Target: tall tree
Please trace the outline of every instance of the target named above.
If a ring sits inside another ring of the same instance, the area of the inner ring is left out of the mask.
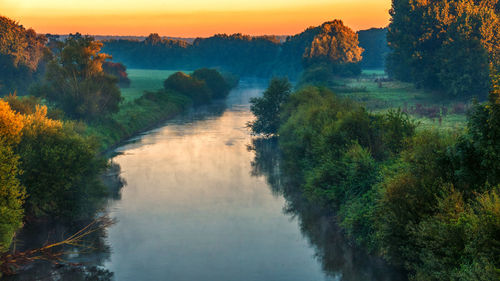
[[[286,78],[273,78],[270,83],[267,89],[260,98],[253,98],[250,100],[251,104],[251,111],[257,119],[248,123],[248,127],[251,128],[252,132],[256,134],[262,134],[267,136],[271,136],[277,133],[280,125],[280,114],[281,108],[287,101],[291,92],[291,85]]]
[[[42,87],[37,89],[37,94],[46,96],[49,100],[54,102],[66,112],[70,116],[83,119],[94,119],[101,116],[118,111],[118,106],[122,98],[117,83],[119,78],[109,75],[103,71],[103,64],[110,56],[100,52],[102,43],[89,36],[83,36],[77,33],[69,36],[58,52],[56,58],[48,64],[46,76],[46,83]]]

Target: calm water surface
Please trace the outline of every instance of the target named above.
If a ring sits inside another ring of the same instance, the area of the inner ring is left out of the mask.
[[[282,213],[286,201],[280,196],[274,196],[264,178],[252,176],[251,163],[255,154],[247,148],[251,143],[251,138],[244,124],[252,119],[248,103],[249,97],[260,95],[264,89],[243,83],[240,88],[232,93],[226,102],[227,108],[222,112],[224,105],[217,105],[168,122],[165,126],[147,134],[136,143],[118,148],[122,154],[112,160],[121,166],[122,176],[128,184],[123,188],[121,198],[109,207],[111,216],[119,222],[109,229],[108,240],[112,248],[111,256],[105,267],[113,272],[116,280],[322,280],[328,280],[315,257],[315,253],[301,233],[296,220]]]

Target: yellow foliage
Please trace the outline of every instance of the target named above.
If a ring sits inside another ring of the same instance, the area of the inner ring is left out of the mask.
[[[34,135],[44,132],[51,131],[56,131],[63,128],[63,123],[60,121],[51,119],[47,117],[47,107],[42,105],[37,105],[36,108],[35,113],[25,116],[25,123],[24,132],[25,134]]]
[[[13,144],[18,143],[21,139],[22,130],[24,126],[24,118],[22,115],[15,112],[10,108],[9,104],[2,99],[0,99],[0,142],[3,142],[7,144]]]

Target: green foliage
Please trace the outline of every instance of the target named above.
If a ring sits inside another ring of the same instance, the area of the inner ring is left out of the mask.
[[[47,216],[55,219],[70,220],[90,217],[96,209],[106,193],[105,188],[99,181],[98,177],[106,165],[105,159],[97,156],[98,148],[97,142],[89,137],[83,137],[76,131],[76,127],[70,123],[63,123],[46,118],[44,112],[37,111],[34,115],[30,116],[23,131],[23,137],[16,149],[22,160],[21,167],[24,172],[20,176],[21,182],[26,188],[28,196],[25,206],[26,214],[30,217],[43,217]]]
[[[392,19],[388,31],[388,40],[391,51],[388,57],[388,70],[391,75],[401,80],[415,82],[417,86],[440,90],[448,95],[456,97],[462,97],[478,96],[482,98],[486,97],[489,89],[489,78],[490,64],[495,68],[499,67],[500,26],[498,16],[493,6],[484,2],[476,3],[466,0],[413,1],[403,0],[394,0],[391,11]]]
[[[500,108],[499,97],[500,93],[498,76],[493,76],[493,85],[489,97],[489,102],[482,104],[475,104],[468,114],[467,132],[458,140],[451,153],[454,163],[456,179],[454,183],[456,187],[462,191],[468,198],[474,191],[485,192],[486,185],[495,185],[500,184],[500,143]]]
[[[22,204],[24,203],[25,189],[21,186],[17,176],[20,172],[19,167],[19,157],[13,153],[12,148],[0,141],[0,252],[4,252],[9,249],[13,237],[16,231],[22,226],[23,211]]]
[[[414,254],[418,249],[410,235],[409,230],[416,225],[425,217],[432,214],[436,207],[436,196],[442,193],[444,189],[449,188],[447,183],[446,158],[447,142],[436,132],[425,131],[418,134],[411,140],[410,147],[402,153],[401,163],[394,174],[385,177],[382,184],[384,191],[383,197],[380,201],[380,207],[378,211],[378,230],[377,234],[382,244],[382,252],[386,258],[395,263],[400,263],[406,259],[415,258]]]
[[[57,57],[48,64],[46,74],[46,82],[41,86],[33,90],[36,95],[43,96],[53,102],[67,113],[71,117],[89,120],[95,119],[106,115],[118,111],[118,106],[122,98],[117,84],[118,78],[105,73],[103,70],[103,64],[109,56],[100,52],[102,44],[89,36],[83,36],[78,34],[69,36],[62,46],[58,53]]]
[[[33,114],[36,110],[37,105],[41,105],[41,99],[33,96],[30,96],[18,97],[17,94],[10,94],[7,96],[3,97],[3,100],[7,102],[12,110],[18,113],[23,114]]]
[[[198,79],[194,77],[181,72],[176,72],[167,78],[164,82],[164,86],[165,90],[170,90],[175,91],[192,99],[193,103],[197,105],[205,104],[210,102],[212,98],[212,94],[205,81]]]
[[[385,61],[386,57],[389,52],[389,49],[387,41],[387,28],[373,28],[366,30],[361,30],[357,32],[359,40],[359,46],[364,49],[363,56],[361,63],[361,68],[378,69],[383,69],[385,66]]]
[[[178,114],[187,108],[192,102],[190,98],[175,92],[160,90],[156,92],[146,92],[139,98],[123,104],[118,112],[105,119],[98,122],[93,122],[89,124],[88,134],[97,136],[100,140],[101,150],[105,150],[125,139],[129,138],[142,131],[164,120],[172,117]]]
[[[239,34],[219,34],[206,38],[197,38],[191,43],[181,40],[164,39],[156,34],[151,34],[144,41],[130,40],[113,40],[105,41],[104,50],[115,58],[131,67],[149,69],[192,69],[204,67],[217,67],[240,75],[253,76],[269,76],[272,72],[275,61],[280,49],[280,39],[273,36],[259,36],[255,37]]]
[[[211,98],[217,99],[224,98],[229,94],[230,89],[230,85],[226,81],[224,77],[215,69],[202,68],[194,71],[190,76],[204,82],[205,82],[211,94],[210,93]]]
[[[438,132],[434,130],[416,130],[416,124],[401,110],[391,110],[382,114],[369,113],[357,103],[335,96],[329,89],[314,87],[305,87],[291,94],[287,102],[280,107],[279,144],[284,156],[286,171],[302,181],[301,191],[310,203],[323,208],[326,213],[333,213],[349,238],[373,252],[377,252],[387,260],[408,270],[411,280],[497,280],[500,276],[500,224],[498,163],[500,163],[498,124],[500,110],[498,76],[494,76],[488,103],[474,105],[468,117],[467,130],[463,133]]]
[[[291,85],[286,78],[273,78],[270,82],[268,89],[264,92],[262,97],[258,98],[253,98],[250,100],[251,106],[250,111],[256,116],[256,120],[247,124],[254,134],[262,134],[268,136],[276,134],[280,124],[280,110],[284,103],[286,103],[291,91]]]
[[[5,101],[0,99],[0,252],[4,252],[9,249],[14,233],[22,226],[23,210],[22,206],[24,202],[25,194],[24,187],[21,186],[18,176],[20,172],[19,163],[19,156],[15,154],[13,148],[18,144],[21,139],[21,131],[24,125],[23,116],[14,112]]]
[[[376,250],[375,232],[376,206],[382,196],[381,188],[378,184],[381,180],[382,161],[395,156],[407,146],[406,139],[414,135],[416,126],[402,111],[391,111],[385,114],[375,115],[369,113],[357,104],[349,100],[337,97],[326,88],[306,87],[292,94],[282,111],[282,123],[279,130],[279,142],[289,169],[296,175],[302,175],[304,183],[303,188],[308,199],[318,205],[337,214],[341,224],[351,238],[371,249]]]
[[[307,85],[330,86],[334,86],[333,79],[334,81],[334,74],[332,69],[329,65],[325,64],[315,64],[306,68],[301,74],[299,84],[300,86]]]
[[[98,136],[101,143],[101,150],[105,150],[125,139],[126,139],[164,120],[172,117],[178,114],[194,103],[193,99],[198,98],[198,104],[203,103],[199,100],[200,93],[196,87],[201,84],[203,85],[201,94],[205,94],[204,101],[208,102],[206,94],[211,92],[207,85],[211,76],[207,75],[207,80],[199,80],[181,72],[177,72],[154,70],[130,70],[131,88],[125,90],[128,101],[120,105],[120,111],[102,119],[90,122],[89,127],[88,134]],[[225,81],[232,79],[231,83],[226,82],[224,84],[231,88],[237,85],[238,78],[226,73],[223,77]],[[169,80],[169,89],[160,89],[162,82],[166,84]],[[209,70],[210,74],[216,77],[216,81],[221,82],[218,75]],[[139,98],[134,98],[138,92],[144,92]],[[171,74],[166,81],[164,80],[165,74]],[[220,86],[220,83],[214,83],[213,86]],[[133,93],[126,92],[131,89]],[[155,91],[153,87],[157,87]]]

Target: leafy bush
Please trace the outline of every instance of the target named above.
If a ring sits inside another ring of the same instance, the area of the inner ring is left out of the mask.
[[[207,86],[211,93],[210,96],[215,99],[225,98],[229,93],[230,89],[230,85],[226,81],[224,77],[215,69],[202,68],[194,71],[190,76],[194,78],[205,82]]]
[[[98,144],[92,138],[80,136],[71,123],[64,123],[46,118],[46,107],[38,107],[34,114],[26,116],[26,124],[23,130],[23,137],[16,149],[21,158],[21,168],[24,172],[20,176],[21,183],[26,187],[28,197],[25,205],[26,213],[30,218],[43,217],[49,217],[65,220],[73,220],[90,216],[98,205],[99,201],[104,199],[105,189],[99,182],[98,177],[106,165],[106,161],[102,158],[97,156]]]
[[[170,90],[175,91],[192,99],[193,103],[197,105],[205,104],[210,102],[212,98],[212,94],[210,90],[205,81],[203,81],[181,72],[176,72],[167,78],[164,82],[164,86],[165,90]]]
[[[270,136],[277,133],[279,127],[281,106],[286,103],[291,91],[291,85],[286,78],[281,79],[277,78],[273,78],[270,83],[268,89],[264,92],[262,97],[258,98],[253,98],[250,100],[251,106],[250,111],[256,116],[256,120],[247,124],[254,134],[263,134],[267,136]]]

